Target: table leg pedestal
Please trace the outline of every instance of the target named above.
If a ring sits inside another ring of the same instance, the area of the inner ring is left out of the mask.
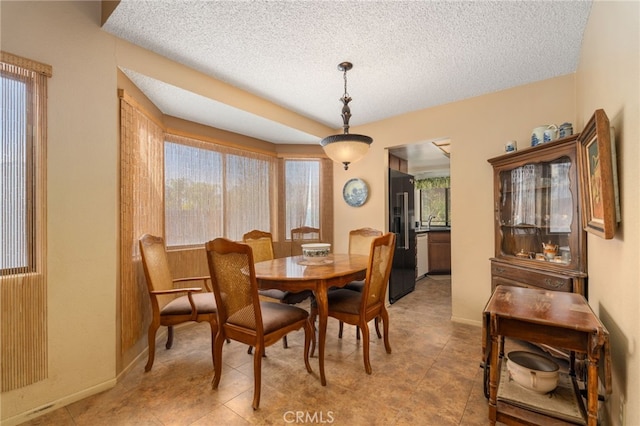
[[[321,385],[326,387],[326,381],[324,365],[325,344],[327,328],[328,312],[328,306],[327,289],[325,284],[320,285],[316,294],[316,299],[318,312],[319,322],[318,345],[319,368],[320,370]]]

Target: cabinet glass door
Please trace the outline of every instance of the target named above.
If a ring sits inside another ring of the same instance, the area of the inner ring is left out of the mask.
[[[501,251],[503,256],[510,256],[540,262],[549,262],[560,265],[570,265],[572,261],[571,235],[573,231],[575,209],[574,204],[575,196],[572,192],[570,175],[571,161],[569,157],[564,156],[552,161],[526,164],[516,168],[500,171],[500,193],[498,218],[502,236]]]

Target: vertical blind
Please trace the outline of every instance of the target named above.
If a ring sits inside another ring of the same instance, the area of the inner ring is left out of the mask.
[[[50,66],[13,55],[6,52],[1,52],[0,69],[1,108],[0,185],[0,253],[1,369],[0,374],[3,392],[31,384],[47,378],[46,242],[46,178],[47,80],[52,74]]]
[[[163,181],[163,150],[164,132],[162,128],[143,112],[133,100],[121,93],[121,99],[120,204],[120,287],[121,349],[123,353],[133,346],[144,334],[151,317],[146,284],[141,265],[138,244],[139,238],[145,233],[161,236],[164,234],[163,207],[164,202]]]

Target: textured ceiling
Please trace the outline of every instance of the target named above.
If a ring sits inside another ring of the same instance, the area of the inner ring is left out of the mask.
[[[103,27],[105,31],[270,101],[332,128],[341,127],[339,99],[344,92],[344,81],[336,65],[349,60],[355,66],[348,74],[348,91],[353,100],[351,126],[357,126],[405,113],[575,72],[584,30],[591,6],[591,1],[272,1],[156,1],[122,0]],[[151,78],[133,70],[123,70],[164,113],[278,143],[318,143],[321,137],[282,125]]]

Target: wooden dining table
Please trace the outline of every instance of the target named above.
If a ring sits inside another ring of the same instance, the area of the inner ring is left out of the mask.
[[[362,255],[333,253],[322,263],[310,264],[301,256],[294,256],[264,261],[255,264],[255,272],[259,287],[263,289],[278,289],[286,291],[297,292],[305,290],[312,290],[315,296],[317,305],[319,326],[318,333],[318,353],[321,385],[326,386],[326,380],[324,366],[324,358],[326,334],[328,317],[328,290],[332,287],[343,287],[351,281],[365,279],[368,262],[368,256]]]

